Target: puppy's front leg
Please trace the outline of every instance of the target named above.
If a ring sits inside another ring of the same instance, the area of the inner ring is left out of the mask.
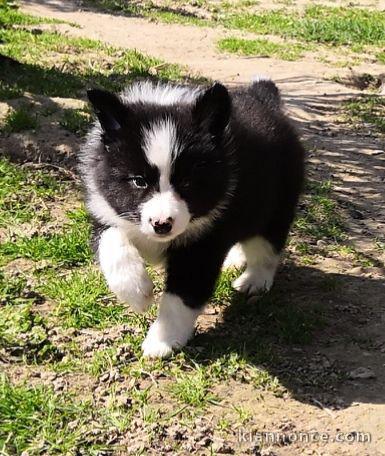
[[[112,292],[114,292],[120,300],[129,303],[134,310],[141,313],[146,311],[152,302],[153,292],[153,284],[145,268],[144,262],[138,251],[121,229],[113,227],[110,227],[102,233],[100,239],[98,247],[98,256],[101,269]]]
[[[199,245],[195,245],[189,248],[185,247],[178,250],[169,250],[168,255],[166,289],[160,301],[158,317],[152,325],[142,345],[144,357],[165,357],[170,355],[174,349],[178,349],[184,346],[193,334],[197,317],[203,310],[205,305],[212,293],[227,249],[217,249],[211,244],[206,242]]]
[[[201,309],[194,309],[189,307],[184,303],[182,298],[176,294],[165,292],[162,296],[160,300],[158,317],[152,325],[142,345],[143,352],[144,356],[151,357],[167,357],[172,353],[173,349],[177,349],[183,347],[191,337],[194,330],[196,319],[201,312]]]

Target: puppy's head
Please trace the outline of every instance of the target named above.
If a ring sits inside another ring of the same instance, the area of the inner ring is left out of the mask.
[[[125,99],[108,92],[99,90],[89,90],[88,96],[97,115],[101,128],[101,153],[92,171],[99,194],[115,212],[118,217],[136,224],[143,234],[159,242],[171,240],[214,213],[225,196],[228,187],[230,174],[230,159],[226,154],[224,144],[228,140],[227,127],[231,112],[231,100],[225,87],[215,83],[211,88],[200,91],[190,100],[184,99],[179,87],[180,96],[167,103],[157,101],[156,97],[162,89],[170,92],[169,86],[150,86],[154,92],[154,99]]]

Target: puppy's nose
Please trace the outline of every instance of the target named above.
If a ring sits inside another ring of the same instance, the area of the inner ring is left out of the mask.
[[[150,222],[156,234],[162,235],[167,234],[171,231],[173,223],[173,219],[170,217],[166,219],[168,220],[154,220],[150,219]]]

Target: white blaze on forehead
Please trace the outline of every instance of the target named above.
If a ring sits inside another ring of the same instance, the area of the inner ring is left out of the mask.
[[[144,129],[143,134],[143,148],[146,156],[149,163],[157,167],[160,174],[160,191],[162,192],[170,189],[170,177],[173,158],[179,153],[179,147],[177,139],[176,126],[170,119],[167,119],[153,124],[150,128]]]
[[[155,123],[143,131],[143,149],[149,163],[159,169],[159,192],[154,193],[152,197],[141,206],[141,229],[144,234],[151,236],[156,236],[151,222],[156,221],[164,222],[168,219],[172,219],[172,229],[168,237],[165,237],[161,240],[167,240],[175,237],[183,232],[186,228],[191,218],[186,202],[182,200],[172,187],[170,181],[171,170],[173,159],[178,155],[180,147],[177,138],[176,126],[169,118]]]

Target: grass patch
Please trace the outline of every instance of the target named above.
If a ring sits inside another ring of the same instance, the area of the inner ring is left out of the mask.
[[[95,438],[88,430],[92,420],[93,410],[88,402],[76,403],[72,397],[63,394],[57,395],[49,388],[41,386],[35,387],[30,387],[22,385],[12,385],[3,374],[0,378],[0,447],[4,454],[22,454],[25,450],[29,455],[48,454],[52,455],[75,454],[83,454],[96,455],[98,449],[103,449],[102,445],[98,445],[94,442]]]
[[[255,315],[257,324],[260,329],[260,335],[268,338],[272,336],[281,342],[292,344],[307,344],[312,340],[313,334],[315,329],[320,328],[323,324],[322,309],[312,306],[304,309],[298,306],[290,300],[284,299],[283,290],[278,290],[274,289],[262,296],[257,303],[253,302],[246,303],[242,305],[242,310],[238,308],[244,316],[246,311]]]
[[[30,305],[7,305],[0,308],[0,347],[4,349],[9,355],[23,358],[29,361],[38,362],[55,358],[58,354],[57,350],[48,339],[47,328],[44,319],[39,315],[33,312]]]
[[[302,41],[338,45],[347,45],[355,47],[362,45],[380,45],[385,43],[385,37],[383,31],[385,27],[385,12],[353,7],[331,7],[319,5],[308,6],[303,12],[292,10],[288,11],[284,9],[274,10],[262,10],[250,13],[250,7],[255,6],[256,2],[249,1],[232,3],[223,1],[220,6],[206,2],[205,7],[211,14],[211,19],[204,19],[184,9],[188,2],[180,2],[173,7],[155,5],[150,2],[146,4],[127,2],[123,0],[88,0],[92,5],[101,7],[108,10],[120,11],[130,15],[139,15],[152,18],[171,23],[184,23],[203,26],[223,25],[229,28],[245,30],[259,34],[269,34],[287,37],[296,38]]]
[[[0,227],[8,227],[15,224],[35,220],[41,220],[45,221],[49,219],[49,212],[46,203],[52,201],[63,194],[66,189],[68,190],[69,184],[57,178],[59,177],[53,173],[45,172],[41,170],[33,170],[11,162],[6,158],[0,158]]]
[[[224,38],[217,43],[220,50],[241,55],[264,57],[273,57],[285,60],[292,61],[297,60],[302,57],[303,52],[306,48],[305,46],[297,43],[288,43],[282,44],[273,42],[266,39],[257,39],[253,40],[233,38]]]
[[[339,213],[339,209],[336,202],[331,198],[332,188],[331,182],[327,181],[322,183],[310,182],[307,183],[307,188],[300,214],[294,222],[294,230],[299,233],[307,235],[315,239],[327,239],[337,243],[343,240],[345,237],[342,220]]]
[[[21,12],[15,7],[7,1],[2,0],[0,3],[0,9],[1,13],[0,18],[0,28],[7,28],[11,27],[15,25],[35,25],[45,23],[64,23],[62,21],[55,19],[44,18],[30,15]]]
[[[104,327],[125,321],[125,309],[123,305],[117,304],[111,300],[110,293],[104,280],[100,272],[92,268],[84,270],[76,270],[64,276],[59,276],[52,274],[43,278],[40,288],[42,292],[50,298],[54,300],[56,305],[55,314],[60,318],[61,324],[65,327],[85,328],[92,327]]]
[[[223,21],[226,26],[261,34],[270,34],[299,39],[303,41],[336,45],[380,45],[385,43],[385,37],[383,32],[385,28],[385,13],[380,11],[373,11],[365,9],[340,7],[329,7],[314,5],[306,8],[303,14],[293,12],[289,14],[285,10],[271,11],[262,11],[257,14],[236,14],[228,17]]]
[[[385,51],[381,51],[376,54],[376,59],[377,57],[378,62],[383,63],[385,64]]]
[[[367,125],[362,125],[363,123],[368,124],[381,133],[385,133],[385,97],[379,96],[372,96],[366,95],[346,102],[345,107],[346,116],[350,122],[352,120],[358,127],[367,128]]]
[[[240,273],[236,268],[230,268],[223,271],[222,272],[217,282],[214,292],[213,296],[210,301],[211,303],[218,304],[222,304],[229,303],[233,300],[235,292],[232,287],[232,281],[238,277]]]
[[[91,122],[91,117],[90,113],[82,109],[65,109],[61,119],[59,123],[65,129],[75,134],[81,135],[85,134]]]
[[[13,133],[20,132],[26,130],[32,130],[36,129],[38,125],[36,115],[30,114],[30,108],[25,107],[21,107],[14,110],[10,110],[6,116],[3,122],[2,126],[2,130],[7,133]]]
[[[13,241],[7,241],[1,244],[0,249],[0,256],[3,262],[12,260],[18,258],[24,258],[36,261],[45,260],[50,260],[52,263],[67,266],[72,266],[89,263],[92,257],[92,253],[89,245],[90,233],[90,228],[87,216],[84,210],[68,213],[70,220],[63,228],[61,232],[38,236],[22,236]]]
[[[109,46],[98,41],[84,38],[72,38],[62,34],[44,31],[37,34],[20,24],[24,16],[29,17],[18,11],[16,16],[9,16],[8,9],[0,6],[0,20],[6,20],[12,25],[20,25],[16,28],[8,27],[0,28],[0,78],[3,82],[3,99],[11,88],[11,95],[29,92],[50,96],[71,97],[78,97],[84,95],[83,91],[85,86],[100,86],[114,90],[119,90],[135,77],[156,77],[160,79],[179,79],[181,75],[180,68],[176,65],[169,65],[157,59],[146,56],[134,50],[123,50]]]
[[[210,391],[210,387],[211,385],[210,380],[205,371],[204,368],[198,366],[193,372],[187,373],[178,372],[176,375],[175,382],[171,385],[170,390],[171,394],[180,402],[187,405],[198,408],[203,408],[210,403],[219,401]]]
[[[4,81],[0,80],[0,101],[9,100],[20,97],[23,95],[23,91],[18,87],[11,83],[7,83]]]
[[[23,298],[22,295],[27,286],[27,278],[20,274],[12,275],[8,276],[2,271],[0,271],[0,305],[17,304],[22,304],[28,302],[28,299]]]

